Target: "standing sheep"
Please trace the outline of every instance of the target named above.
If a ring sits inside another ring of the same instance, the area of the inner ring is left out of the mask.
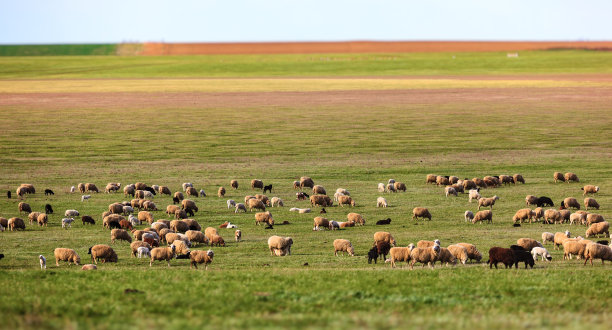
[[[612,261],[612,247],[604,245],[595,243],[592,243],[587,245],[585,253],[585,260],[584,265],[586,265],[588,259],[593,267],[593,259],[602,259],[602,266],[605,260]]]
[[[170,245],[172,246],[161,248],[162,247],[154,248],[151,251],[150,267],[152,267],[152,265],[153,261],[158,260],[160,261],[165,260],[167,261],[168,267],[170,267],[170,260],[175,257],[176,253],[176,249],[174,245]]]
[[[521,209],[517,211],[513,217],[513,222],[516,223],[521,223],[525,220],[529,220],[529,223],[532,223],[533,211],[528,208],[524,208],[526,209]]]
[[[63,248],[56,248],[54,251],[54,255],[56,262],[56,266],[60,267],[59,266],[59,261],[67,261],[70,265],[70,263],[74,263],[75,265],[79,265],[81,260],[80,261],[80,257],[73,249]]]
[[[441,247],[436,261],[440,261],[441,264],[447,263],[446,264],[447,267],[449,264],[456,265],[457,259],[447,248]]]
[[[366,222],[364,217],[361,214],[352,212],[348,214],[347,215],[347,221],[349,222],[353,222],[358,225],[365,225]]]
[[[559,222],[559,224],[562,220],[560,212],[556,211],[558,210],[551,209],[547,209],[544,213],[544,222],[546,222],[548,224],[552,223],[553,224],[557,222]]]
[[[456,189],[450,186],[446,186],[448,187],[445,187],[445,196],[448,197],[450,195],[454,195],[456,198],[458,195]]]
[[[598,192],[599,190],[599,186],[590,185],[586,185],[580,189],[584,191],[583,194],[583,196],[589,193],[593,194]]]
[[[393,268],[397,267],[396,266],[396,262],[400,262],[403,261],[407,263],[410,261],[410,257],[411,253],[414,248],[414,244],[411,244],[407,247],[394,247],[389,250],[391,266]]]
[[[23,219],[16,217],[12,217],[14,218],[10,218],[7,222],[7,226],[10,232],[11,231],[15,231],[18,229],[26,230],[25,229],[25,224],[23,220]]]
[[[148,243],[140,241],[135,241],[130,244],[131,252],[132,256],[135,257],[136,257],[139,250],[142,247],[146,248],[147,250],[151,250],[151,246]]]
[[[554,172],[553,175],[554,182],[557,183],[557,181],[565,182],[565,179],[562,173],[558,172]]]
[[[112,229],[111,232],[111,243],[114,243],[116,239],[117,240],[123,240],[129,242],[127,243],[132,243],[132,238],[126,230],[122,229]]]
[[[537,205],[538,201],[538,197],[531,195],[527,195],[525,199],[527,207],[528,206],[533,205]]]
[[[281,237],[276,235],[272,236],[268,239],[268,244],[271,255],[275,255],[282,256],[289,255],[291,254],[290,250],[293,243],[292,237]]]
[[[354,256],[354,249],[350,241],[345,239],[337,239],[333,241],[334,251],[334,255],[338,257],[338,251],[343,252],[347,252],[350,256]]]
[[[264,212],[260,212],[255,214],[255,225],[258,225],[263,222],[264,223],[268,224],[270,226],[274,225],[274,220],[272,214],[268,211]]]
[[[320,216],[318,216],[314,218],[314,224],[313,231],[317,231],[322,229],[320,228],[330,228],[330,224],[328,219]]]
[[[253,179],[251,182],[251,185],[252,189],[263,189],[264,187],[264,185],[262,181],[257,179]]]
[[[456,244],[462,246],[467,249],[469,261],[470,260],[475,260],[478,262],[480,262],[482,258],[482,255],[476,247],[475,245],[468,243],[458,243]]]
[[[598,203],[595,199],[591,198],[585,198],[584,201],[585,208],[587,211],[589,207],[594,208],[598,210],[599,210],[599,206],[600,207]]]
[[[477,200],[477,201],[481,198],[482,198],[477,189],[472,189],[468,191],[469,201],[471,203],[473,199]]]
[[[495,195],[495,196],[488,198],[480,198],[478,201],[478,210],[480,210],[480,207],[490,207],[492,211],[493,204],[494,205],[496,200],[499,200],[499,197]]]
[[[224,187],[219,187],[218,192],[218,197],[221,198],[225,196],[226,191]]]
[[[594,223],[604,222],[605,220],[603,216],[599,214],[594,213],[591,213],[587,214],[587,223],[586,221],[587,226],[589,226]]]
[[[18,204],[18,208],[20,215],[23,211],[23,213],[28,214],[32,213],[32,212],[31,208],[29,204],[24,202],[21,202]]]
[[[339,206],[343,207],[344,204],[349,205],[353,207],[356,205],[355,202],[350,196],[341,195],[339,196],[338,197],[338,202]]]
[[[525,181],[522,175],[520,174],[514,174],[513,177],[513,181],[516,185],[519,181],[520,182],[524,184],[525,184]]]
[[[604,222],[593,223],[586,231],[586,237],[588,238],[592,236],[599,236],[600,234],[604,234],[604,238],[605,237],[609,236],[609,223],[604,221]]]
[[[465,222],[470,222],[474,219],[474,215],[472,211],[467,210],[464,212],[464,216]]]
[[[517,245],[521,247],[526,251],[530,251],[535,247],[543,247],[541,243],[537,241],[530,238],[521,238],[517,240]]]
[[[234,189],[237,190],[239,186],[239,185],[238,181],[234,179],[235,180],[231,180],[230,182],[230,186]]]
[[[465,265],[469,258],[467,249],[463,246],[456,244],[454,245],[449,245],[447,248],[450,253],[458,260],[463,264]]]
[[[102,259],[102,263],[109,262],[117,262],[118,258],[116,253],[110,246],[102,244],[98,244],[93,246],[89,248],[88,254],[90,254],[93,262],[96,264],[98,259]]]
[[[401,191],[406,192],[406,185],[404,183],[400,182],[395,182],[394,185],[395,190],[397,191]]]
[[[235,240],[236,242],[240,242],[241,240],[242,234],[241,230],[236,230],[235,233]]]
[[[242,203],[238,203],[237,205],[236,203],[236,207],[234,212],[237,213],[240,211],[247,212],[246,206]]]
[[[378,192],[383,193],[385,191],[385,187],[384,183],[378,183]]]
[[[413,210],[413,215],[412,219],[417,220],[418,222],[418,217],[425,218],[429,219],[430,221],[432,217],[430,213],[427,208],[419,207],[415,207]]]
[[[554,244],[554,234],[549,232],[543,232],[541,238],[542,238],[542,242],[544,245],[548,241]]]
[[[541,247],[534,247],[531,251],[534,261],[536,261],[537,260],[537,256],[541,256],[542,261],[546,260],[550,261],[552,260],[552,256],[550,254],[545,248]]]
[[[426,264],[432,269],[434,269],[434,265],[433,265],[438,258],[441,249],[439,245],[435,245],[427,248],[415,248],[411,251],[410,256],[411,261],[410,268],[412,270],[415,263],[419,262],[423,264],[423,268]]]
[[[278,197],[272,197],[271,200],[271,206],[274,207],[283,207],[284,205],[284,203],[282,199]]]
[[[253,211],[251,210],[256,209],[263,211],[265,211],[266,208],[264,202],[261,201],[261,200],[254,198],[247,200],[247,205],[249,209],[249,211]]]
[[[482,211],[478,211],[475,215],[472,221],[473,224],[480,221],[482,223],[481,224],[485,221],[489,221],[487,222],[492,223],[492,211],[490,210],[484,210]]]
[[[212,250],[204,251],[196,250],[198,251],[190,251],[189,255],[190,261],[190,268],[191,270],[194,266],[197,270],[197,264],[204,264],[205,266],[205,270],[207,270],[208,265],[212,262],[214,257],[214,253]]]
[[[428,174],[426,177],[426,184],[433,183],[431,184],[436,184],[437,178],[438,176],[434,174]]]
[[[564,209],[575,208],[579,210],[580,209],[580,205],[578,201],[575,198],[571,197],[567,197],[561,202],[561,206],[560,209]]]
[[[378,197],[377,200],[377,207],[381,207],[385,208],[389,206],[388,205],[387,200],[383,197]]]
[[[566,172],[564,176],[565,182],[569,183],[570,181],[579,182],[581,182],[580,181],[576,174],[571,172]]]

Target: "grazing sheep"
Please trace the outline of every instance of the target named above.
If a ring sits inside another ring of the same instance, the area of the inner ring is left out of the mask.
[[[226,201],[227,205],[227,208],[230,209],[230,207],[236,207],[236,202],[233,200],[230,199]]]
[[[505,266],[505,268],[512,268],[512,265],[515,264],[514,252],[510,249],[498,247],[492,247],[489,251],[489,259],[488,263],[491,269],[494,264],[497,270],[497,263],[502,262]]]
[[[569,183],[570,181],[579,182],[581,182],[580,181],[576,174],[571,172],[568,172],[564,174],[565,182]]]
[[[448,197],[449,195],[453,195],[457,197],[458,195],[456,189],[450,186],[446,186],[448,187],[445,187],[445,196]]]
[[[218,232],[216,228],[212,227],[207,227],[204,232],[205,235],[209,242],[214,235],[218,235]]]
[[[529,223],[532,223],[533,211],[528,208],[524,208],[526,209],[521,209],[517,211],[513,217],[513,222],[515,223],[519,222],[521,223],[525,220],[529,220]]]
[[[470,190],[479,189],[475,182],[471,180],[467,180],[467,179],[463,181],[463,186],[464,190]]]
[[[438,176],[433,174],[428,174],[426,177],[426,184],[433,183],[431,184],[436,184]]]
[[[41,270],[46,270],[46,259],[43,255],[39,255],[39,260],[41,268]]]
[[[235,241],[238,242],[241,240],[242,234],[241,230],[236,230],[235,233]]]
[[[378,256],[380,256],[385,260],[387,255],[389,252],[391,248],[391,246],[388,242],[380,241],[381,242],[376,242],[376,244],[374,246],[376,247]]]
[[[170,223],[170,229],[176,232],[184,233],[189,230],[189,225],[185,222],[181,220],[172,220]]]
[[[133,197],[135,197],[135,190],[136,190],[134,186],[130,185],[126,186],[125,186],[123,190],[124,192],[124,196],[128,197],[127,196],[129,195]]]
[[[465,222],[469,222],[473,221],[474,217],[474,215],[472,211],[466,210],[464,214],[464,216]]]
[[[391,219],[389,218],[382,220],[378,220],[376,223],[376,225],[389,225],[391,223]]]
[[[220,198],[224,197],[225,193],[226,193],[226,191],[224,187],[219,187],[218,190],[218,197]]]
[[[530,238],[519,238],[517,241],[517,245],[521,247],[526,251],[530,251],[535,247],[543,247],[543,245],[539,242]]]
[[[413,215],[412,219],[417,220],[418,222],[418,217],[425,218],[429,219],[430,221],[432,217],[430,213],[427,208],[419,207],[415,207],[413,210]]]
[[[374,246],[368,251],[368,264],[371,264],[372,260],[376,263],[377,263],[378,255],[377,248],[378,247]]]
[[[544,210],[540,207],[539,207],[535,209],[534,208],[532,218],[533,216],[534,221],[540,221],[544,216]]]
[[[215,245],[220,246],[226,246],[226,245],[223,238],[221,236],[217,235],[213,235],[210,240],[210,244],[211,246]]]
[[[149,211],[156,211],[159,209],[155,206],[157,205],[153,202],[148,200],[143,202],[142,209]]]
[[[16,217],[12,217],[14,218],[10,218],[7,222],[7,228],[9,228],[9,231],[15,231],[18,229],[26,230],[25,229],[25,224],[23,220],[23,219]]]
[[[333,241],[334,251],[334,255],[338,257],[338,251],[343,252],[347,252],[350,256],[354,256],[354,249],[350,241],[345,239],[337,239]]]
[[[116,239],[117,240],[123,240],[129,242],[127,243],[132,243],[132,238],[126,230],[122,229],[112,229],[111,232],[111,243],[114,243]]]
[[[161,195],[171,195],[171,190],[166,186],[159,186],[158,189],[158,193]]]
[[[514,260],[515,268],[518,268],[518,263],[522,261],[525,265],[525,269],[527,269],[528,264],[532,269],[535,263],[532,255],[528,252],[524,250],[514,250],[513,252],[514,256]]]
[[[469,201],[471,203],[473,199],[478,200],[482,198],[482,197],[479,193],[479,191],[475,189],[472,189],[468,191]]]
[[[465,193],[463,185],[457,184],[455,184],[448,187],[452,187],[457,193],[461,193],[463,194]]]
[[[238,213],[241,209],[243,212],[247,212],[246,206],[242,203],[238,203],[237,205],[236,203],[235,213]]]
[[[237,190],[239,186],[239,184],[237,180],[234,179],[230,181],[230,185],[233,189]]]
[[[385,192],[385,187],[384,183],[378,183],[378,191],[381,193]]]
[[[257,194],[256,193],[255,198],[261,201],[267,206],[271,206],[271,202],[269,198],[265,195],[261,194]]]
[[[185,194],[188,196],[199,197],[198,191],[193,187],[187,187],[186,191],[185,189]]]
[[[587,211],[589,207],[594,208],[598,210],[599,210],[599,206],[600,207],[598,203],[595,199],[591,198],[585,198],[584,201],[585,208]]]
[[[190,268],[191,270],[194,266],[197,270],[197,264],[203,264],[205,265],[205,269],[206,271],[208,266],[213,260],[214,256],[214,252],[212,250],[204,251],[198,250],[196,251],[191,251],[188,254],[190,261]]]
[[[166,209],[166,213],[169,215],[175,215],[177,211],[181,210],[180,209],[180,207],[176,205],[168,205]]]
[[[423,268],[427,264],[432,270],[435,266],[433,265],[438,258],[441,249],[439,245],[435,245],[427,248],[420,248],[418,247],[413,249],[410,253],[410,257],[411,261],[410,268],[412,270],[415,263],[419,262],[423,264]]]
[[[249,211],[253,211],[251,210],[256,209],[263,211],[265,211],[266,206],[265,205],[261,200],[254,198],[247,200],[247,205],[249,209]]]
[[[192,187],[193,189],[193,184],[189,182],[185,182],[187,183],[183,183],[182,186],[183,191],[186,191],[188,187]]]
[[[374,235],[374,244],[376,244],[379,242],[386,242],[390,244],[392,246],[396,246],[396,242],[392,235],[390,233],[386,232],[376,232]]]
[[[123,210],[123,205],[119,203],[112,203],[114,204],[110,204],[108,208],[108,211],[114,214],[122,214],[124,209]]]
[[[377,207],[384,207],[384,208],[388,207],[388,203],[386,199],[383,197],[378,197],[377,200]]]
[[[468,256],[469,260],[475,260],[478,262],[480,262],[482,258],[482,255],[476,247],[475,245],[468,243],[457,243],[457,245],[463,246],[468,252]]]
[[[552,257],[549,252],[545,248],[541,247],[534,247],[531,251],[532,256],[534,261],[535,261],[537,260],[537,256],[541,256],[542,261],[546,260],[551,261],[552,259]]]
[[[447,248],[450,253],[458,260],[463,264],[465,265],[469,258],[468,252],[466,248],[463,246],[456,244],[454,245],[449,245]]]
[[[565,182],[565,179],[562,173],[558,172],[554,172],[553,175],[554,182],[557,183],[557,181]]]
[[[148,243],[140,241],[135,241],[130,244],[130,245],[132,257],[136,257],[138,252],[141,247],[148,249],[146,250],[151,250],[151,245],[148,244]]]
[[[343,207],[344,204],[349,205],[353,207],[356,205],[354,200],[349,196],[341,195],[342,196],[338,196],[338,202],[339,206]]]
[[[514,174],[512,178],[513,178],[513,181],[516,185],[516,183],[520,182],[524,184],[525,184],[525,181],[522,175],[520,174]]]
[[[389,250],[391,266],[393,268],[397,267],[396,266],[396,262],[400,262],[403,261],[407,263],[411,260],[411,252],[412,252],[414,248],[414,244],[410,244],[409,246],[405,247],[394,247]]]
[[[271,226],[274,225],[274,220],[272,214],[268,211],[264,212],[260,212],[255,214],[255,225],[258,225],[263,222]]]
[[[387,184],[386,187],[386,191],[390,193],[395,192],[396,192],[395,186],[392,184]]]
[[[355,226],[355,222],[353,221],[348,221],[344,222],[338,222],[339,227],[342,228],[353,227]]]
[[[483,179],[479,178],[473,178],[472,180],[476,186],[483,188],[487,188],[487,185]]]
[[[71,228],[71,223],[75,221],[74,220],[73,218],[63,218],[61,224],[62,222],[62,228],[67,229],[67,228]]]
[[[439,186],[444,185],[442,186],[450,185],[450,179],[449,181],[448,177],[442,176],[437,176],[436,180],[436,184]]]
[[[481,225],[484,221],[488,221],[488,223],[492,223],[492,210],[482,210],[484,211],[479,211],[477,212],[472,220],[473,225],[474,224],[477,222],[481,221]]]
[[[269,185],[264,186],[263,191],[264,194],[267,190],[270,194],[273,187],[273,185],[271,184]]]
[[[85,186],[85,191],[89,192],[93,192],[98,193],[99,191],[95,184],[91,183],[86,183]]]
[[[579,210],[580,209],[580,205],[578,201],[575,198],[571,197],[567,197],[561,202],[561,206],[560,209],[564,209],[575,208]]]
[[[496,200],[499,200],[499,197],[495,195],[495,196],[488,198],[480,198],[478,201],[478,210],[480,210],[480,207],[490,207],[492,211],[493,204],[494,205]]]
[[[589,226],[595,223],[597,223],[604,222],[605,220],[603,216],[599,214],[594,213],[590,213],[588,214],[587,215],[587,223],[586,221],[587,226]]]
[[[310,196],[310,202],[312,207],[316,206],[329,207],[333,206],[333,203],[330,197],[325,195],[314,195]]]
[[[552,199],[546,196],[542,196],[540,197],[539,197],[537,202],[536,203],[537,207],[550,206],[550,207],[554,206]]]
[[[75,186],[71,186],[70,191],[70,193],[74,193],[76,191],[76,187]],[[9,192],[9,199],[10,197],[10,190]]]
[[[188,225],[188,229],[191,230],[201,231],[201,229],[202,229],[200,225],[196,220],[192,219],[183,219],[185,220],[181,220]]]
[[[137,226],[141,224],[137,217],[131,214],[128,216],[128,220],[132,226]]]
[[[560,212],[556,211],[558,210],[551,209],[547,209],[544,213],[544,222],[546,222],[548,224],[553,224],[559,222],[559,224],[562,220]]]
[[[193,212],[198,212],[198,208],[193,200],[183,199],[181,202],[181,209],[185,210],[185,212],[186,212],[192,216],[193,216]]]
[[[91,195],[82,195],[81,197],[81,201],[84,202],[86,200],[90,199],[91,197]]]
[[[268,244],[271,255],[283,256],[291,254],[291,248],[293,241],[291,237],[281,237],[276,235],[272,236],[268,239]]]
[[[152,213],[147,211],[140,211],[137,216],[138,221],[142,223],[143,222],[147,222],[148,224],[152,224],[154,221],[154,217]]]
[[[174,193],[173,198],[173,203],[177,203],[182,201],[183,199],[184,201],[184,196],[182,192],[178,191]],[[175,202],[176,201],[178,202]]]
[[[317,231],[322,229],[323,228],[330,228],[330,224],[328,219],[320,216],[318,216],[314,218],[314,224],[313,231]]]
[[[563,242],[569,238],[570,238],[570,234],[571,235],[569,231],[565,231],[564,233],[558,232],[555,233],[553,240],[554,245],[554,249],[559,249],[559,246],[563,244]]]
[[[150,249],[144,246],[141,246],[137,248],[137,250],[138,258],[142,258],[143,256],[147,256],[150,258],[151,256]]]
[[[26,214],[32,213],[32,211],[30,205],[24,202],[20,202],[18,205],[18,208],[20,215],[22,212]]]
[[[186,255],[188,254],[190,250],[187,243],[185,241],[178,239],[180,240],[174,240],[171,245],[175,247],[175,253],[178,255]]]
[[[174,245],[171,245],[171,246],[163,248],[159,247],[157,248],[153,248],[151,251],[150,268],[152,265],[153,261],[158,260],[160,261],[165,260],[167,261],[168,267],[170,267],[170,260],[175,257],[176,253],[176,249]]]
[[[570,219],[569,217],[570,225],[576,224],[577,225],[581,224],[586,225],[587,221],[587,217],[588,213],[583,211],[580,211],[570,214]]]
[[[263,189],[264,187],[264,185],[262,181],[257,179],[253,179],[251,182],[251,185],[252,189]]]
[[[394,186],[395,191],[401,191],[406,192],[406,185],[404,183],[400,182],[396,182],[395,181]]]
[[[314,181],[309,177],[304,176],[300,178],[300,186],[302,189],[305,188],[313,188],[314,186]]]
[[[600,222],[591,224],[589,228],[586,231],[586,237],[588,238],[592,236],[599,236],[600,234],[604,234],[604,238],[605,237],[609,236],[609,223],[605,221],[604,222]]]
[[[548,241],[554,244],[554,234],[549,232],[543,232],[541,238],[542,236],[542,242],[544,245]]]
[[[416,246],[420,248],[426,248],[431,247],[435,245],[441,245],[440,241],[437,239],[433,241],[423,240],[418,241]]]
[[[562,209],[564,210],[559,210],[560,215],[561,219],[561,223],[568,222],[569,222],[571,213],[571,211],[566,209]]]
[[[599,186],[590,185],[586,185],[580,189],[584,191],[583,194],[583,196],[589,193],[591,193],[593,194],[598,192],[599,190]]]
[[[36,220],[39,226],[45,226],[46,228],[48,221],[48,217],[46,213],[40,213],[37,218]]]
[[[334,220],[330,221],[329,222],[329,229],[331,230],[335,230],[340,229],[340,225],[339,222],[338,222]]]
[[[284,203],[281,198],[277,197],[272,197],[271,200],[271,206],[274,207],[283,207],[284,205]]]
[[[38,215],[42,214],[39,212],[32,212],[30,213],[29,213],[28,217],[30,225],[34,223],[33,222],[37,221]]]
[[[587,245],[585,253],[585,260],[584,265],[586,265],[588,259],[593,267],[593,259],[602,259],[602,266],[605,260],[612,261],[612,248],[608,246],[596,243],[592,243]]]
[[[441,264],[445,264],[445,262],[447,267],[449,264],[456,265],[457,259],[447,248],[441,247],[436,261],[440,261]],[[434,263],[435,265],[435,260]]]
[[[525,199],[527,207],[528,206],[533,205],[537,205],[538,199],[538,197],[531,195],[527,195]]]
[[[126,215],[132,214],[134,211],[134,209],[130,206],[123,206],[123,214]]]
[[[75,265],[79,265],[81,260],[80,261],[80,256],[77,254],[75,250],[66,248],[56,248],[54,251],[54,255],[56,263],[57,264],[55,265],[59,267],[59,261],[67,261],[70,265],[70,263],[74,263]]]
[[[312,189],[313,194],[327,195],[324,187],[320,185],[315,185]]]

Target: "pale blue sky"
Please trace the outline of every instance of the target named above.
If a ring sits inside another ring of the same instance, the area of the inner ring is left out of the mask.
[[[388,40],[466,40],[537,41],[612,40],[612,1],[608,0],[462,0],[380,0],[376,1],[354,0],[317,0],[301,1],[281,0],[239,1],[183,0],[108,0],[102,1],[80,0],[0,0],[0,44],[57,43],[111,43],[129,41],[202,42],[311,41]]]

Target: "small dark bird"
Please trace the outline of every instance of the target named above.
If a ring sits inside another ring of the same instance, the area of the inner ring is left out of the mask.
[[[11,191],[7,191],[7,195],[8,199],[11,199]]]
[[[320,214],[325,214],[328,212],[324,209],[326,208],[322,208],[320,212]]]
[[[521,224],[520,223],[517,223],[513,224],[513,227],[521,227]]]

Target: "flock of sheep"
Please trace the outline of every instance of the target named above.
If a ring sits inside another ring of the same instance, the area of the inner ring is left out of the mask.
[[[212,250],[196,250],[191,248],[198,244],[225,246],[225,241],[214,227],[202,228],[196,220],[190,219],[199,209],[194,201],[184,197],[206,196],[204,190],[197,191],[191,183],[182,183],[183,191],[172,193],[168,186],[148,185],[140,182],[123,186],[124,197],[131,196],[131,201],[112,203],[101,215],[103,228],[110,229],[111,244],[119,240],[129,242],[132,257],[149,257],[151,267],[154,261],[165,261],[169,267],[172,258],[189,259],[192,268],[204,263],[206,269],[215,256]],[[564,247],[564,258],[570,259],[574,256],[587,260],[599,259],[612,261],[612,250],[607,241],[593,242],[587,238],[602,235],[609,236],[609,224],[602,215],[579,210],[580,205],[575,198],[569,197],[562,201],[559,210],[551,208],[545,210],[541,207],[554,207],[553,201],[545,196],[538,197],[530,195],[525,198],[527,206],[534,205],[535,209],[526,208],[518,210],[513,218],[516,227],[524,221],[542,221],[546,223],[563,223],[588,225],[585,235],[572,238],[569,231],[562,233],[542,233],[542,243],[530,238],[521,238],[509,248],[495,247],[489,249],[489,267],[502,263],[507,267],[523,262],[532,267],[536,259],[551,260],[550,254],[543,246],[548,242],[554,243],[555,248]],[[368,251],[368,262],[376,262],[381,257],[395,269],[397,262],[408,262],[412,270],[415,263],[432,266],[438,261],[443,264],[466,263],[471,260],[481,261],[482,255],[474,244],[460,243],[442,247],[439,240],[419,242],[398,248],[392,235],[384,230],[374,233],[373,247]],[[321,207],[319,216],[314,217],[313,230],[332,230],[365,225],[365,218],[359,213],[351,212],[347,214],[347,221],[328,220],[325,216],[325,207],[332,207],[335,201],[340,207],[353,207],[357,204],[346,189],[338,188],[332,197],[328,196],[326,190],[308,177],[293,182],[297,200],[309,200],[312,208],[291,208],[290,212],[309,213],[316,207]],[[493,207],[499,196],[482,197],[479,189],[526,182],[520,174],[494,176],[462,180],[455,176],[441,176],[429,174],[425,182],[442,186],[447,197],[468,191],[469,201],[477,200],[479,211],[474,215],[470,210],[464,213],[465,222],[493,222]],[[265,224],[267,228],[274,228],[274,218],[268,207],[284,207],[284,201],[277,197],[268,198],[264,193],[246,196],[243,204],[227,199],[227,208],[234,208],[235,213],[255,210],[255,225]],[[89,248],[92,264],[83,265],[84,270],[97,269],[96,262],[118,262],[117,253],[108,244],[97,244]],[[268,238],[268,248],[272,256],[291,256],[292,237],[275,236]],[[36,223],[40,226],[47,226],[50,204],[45,206],[45,213],[33,212],[27,203],[21,201],[18,206],[19,212],[28,214],[30,224]],[[160,210],[152,200],[156,194],[172,196],[173,204],[167,205],[164,212],[174,220],[154,219],[153,211]],[[56,265],[64,261],[78,265],[82,262],[77,252],[68,248],[58,248],[54,250]],[[0,217],[0,231],[26,229],[25,221],[18,217],[7,219]],[[334,255],[344,252],[354,257],[354,248],[349,240],[337,239],[333,241]],[[84,193],[96,193],[100,191],[93,183],[80,183],[69,192],[81,192],[81,202],[92,197]],[[378,192],[407,191],[404,183],[389,180],[388,184],[378,183]],[[64,212],[62,228],[68,229],[80,214],[77,210],[71,209]],[[15,190],[20,200],[37,191],[32,184],[23,184]],[[426,207],[414,207],[412,219],[432,219],[432,215]],[[554,181],[580,182],[574,173],[563,174],[554,172]],[[227,221],[219,228],[235,228],[234,238],[237,243],[242,240],[242,231]],[[271,192],[272,185],[265,186],[261,180],[252,180],[251,188]],[[105,193],[113,193],[121,190],[121,183],[107,183]],[[599,205],[591,196],[584,199],[585,208],[599,209]],[[599,186],[586,185],[582,189],[584,195],[599,193]],[[80,218],[83,224],[96,224],[92,216],[84,215]],[[378,197],[376,207],[387,207],[389,202],[383,197]],[[217,196],[223,198],[226,193],[225,187],[218,187]],[[392,219],[378,220],[377,225],[389,225]],[[46,269],[46,258],[40,254],[41,269]],[[229,186],[238,190],[238,181],[232,179]],[[312,189],[312,196],[305,193],[306,188]],[[135,229],[146,222],[146,228]],[[570,208],[578,209],[573,214]],[[45,193],[54,193],[47,189]]]

